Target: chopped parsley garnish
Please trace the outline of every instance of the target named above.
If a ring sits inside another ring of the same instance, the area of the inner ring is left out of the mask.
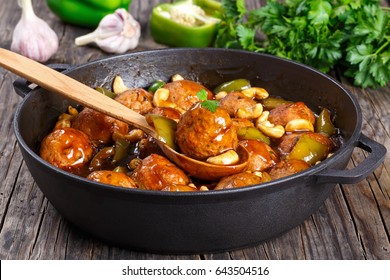
[[[207,109],[213,113],[217,110],[217,108],[219,105],[219,101],[215,100],[209,100],[207,99],[208,95],[207,91],[205,89],[201,89],[198,93],[197,91],[197,96],[201,101],[201,105],[202,107]]]

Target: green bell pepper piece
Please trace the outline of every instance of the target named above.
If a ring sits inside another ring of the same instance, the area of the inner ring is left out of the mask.
[[[82,2],[91,6],[94,6],[98,8],[110,10],[115,9],[124,5],[129,5],[129,2],[131,1],[121,0],[80,0],[77,2]]]
[[[96,28],[100,22],[103,17],[114,12],[117,8],[125,8],[127,11],[131,1],[131,0],[62,0],[46,0],[47,4],[51,11],[55,14],[62,20],[67,23],[90,28]]]
[[[160,80],[156,80],[148,89],[149,92],[154,93],[159,89],[165,85],[166,83],[164,81]]]
[[[194,12],[190,9],[184,8],[179,11],[180,5],[189,4],[189,1],[179,1],[171,4],[167,3],[159,4],[153,8],[150,23],[150,28],[151,34],[155,41],[159,43],[174,47],[209,47],[213,42],[216,35],[219,19],[215,17],[206,14],[207,22],[200,24],[195,24],[189,25],[189,23],[183,23],[187,17],[183,16],[180,22],[177,18],[181,15],[187,14],[187,12]],[[202,5],[206,5],[202,2],[212,2],[213,5],[203,6],[197,6],[201,8],[206,7],[207,11],[212,11],[215,4],[218,9],[219,12],[221,8],[217,1],[197,1]],[[195,0],[193,4],[197,4]]]
[[[263,100],[262,99],[262,103],[265,109],[267,110],[271,110],[276,108],[276,107],[288,104],[292,104],[294,102],[287,100],[286,100],[280,97],[269,97]]]
[[[164,142],[166,144],[170,147],[175,150],[177,150],[177,147],[175,141],[175,134],[177,127],[177,123],[173,120],[164,116],[156,114],[146,114],[145,116],[146,120],[150,125],[154,127],[158,135],[160,141]]]
[[[328,136],[329,136],[335,133],[336,131],[336,129],[331,120],[330,112],[328,109],[324,108],[321,112],[316,120],[315,125],[315,131],[318,133],[322,133]]]
[[[114,154],[112,159],[112,163],[115,164],[119,162],[125,158],[128,154],[130,149],[130,142],[126,140],[122,139],[119,139],[115,141],[114,150]]]
[[[245,89],[247,89],[251,87],[250,81],[246,79],[237,79],[226,82],[225,82],[216,87],[213,91],[216,94],[222,91],[229,93],[233,91],[241,91]]]
[[[219,18],[223,17],[222,16],[222,6],[220,1],[210,0],[193,0],[193,3],[196,5],[201,7],[206,13],[206,14]]]
[[[97,87],[94,89],[106,96],[111,98],[115,98],[116,96],[117,95],[113,92],[102,87]]]
[[[315,140],[307,135],[302,135],[290,153],[287,157],[287,159],[297,159],[306,161],[308,164],[313,165],[317,162],[323,160],[327,155],[328,150],[327,146]]]
[[[237,135],[240,141],[241,140],[259,140],[267,144],[267,145],[271,145],[271,141],[269,137],[264,134],[258,129],[254,127],[242,127],[237,130]]]

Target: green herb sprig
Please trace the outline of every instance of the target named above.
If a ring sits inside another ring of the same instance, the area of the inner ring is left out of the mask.
[[[205,89],[201,89],[198,93],[197,91],[197,96],[201,101],[201,105],[202,107],[207,109],[213,113],[217,110],[217,108],[219,105],[219,101],[215,100],[208,100],[208,94],[206,90]]]
[[[364,88],[385,86],[390,80],[390,17],[388,8],[380,6],[380,0],[287,0],[282,3],[275,0],[269,0],[265,6],[249,11],[245,9],[245,0],[222,0],[224,16],[219,28],[215,43],[215,47],[236,48],[259,52],[265,52],[312,66],[324,72],[328,72],[336,67],[340,67],[343,71],[344,75],[353,79],[355,85]]]

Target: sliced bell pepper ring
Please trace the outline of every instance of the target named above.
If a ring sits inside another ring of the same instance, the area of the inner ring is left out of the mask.
[[[125,8],[127,11],[132,0],[46,0],[47,4],[51,11],[59,17],[64,22],[80,26],[92,28],[96,28],[100,22],[103,17],[114,12],[117,8]]]
[[[217,26],[219,19],[204,13],[200,14],[199,9],[204,12],[201,6],[194,5],[187,1],[179,1],[171,4],[167,3],[159,4],[153,8],[150,21],[150,28],[151,34],[155,41],[159,43],[174,47],[206,47],[211,45],[215,38],[217,30]],[[217,1],[207,0],[209,1],[200,1],[202,5],[206,5],[202,2],[212,2],[219,9],[221,8]],[[211,12],[213,5],[207,6],[207,10]]]

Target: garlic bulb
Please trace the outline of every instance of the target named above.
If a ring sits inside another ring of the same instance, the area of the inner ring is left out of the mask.
[[[86,35],[76,38],[75,43],[78,47],[84,45],[94,42],[104,51],[108,53],[115,53],[120,54],[137,47],[141,33],[140,25],[125,9],[121,8],[106,16],[101,20],[96,30]]]
[[[35,15],[33,9],[31,0],[18,0],[18,4],[22,9],[22,15],[14,30],[11,46],[11,50],[29,58],[41,62],[45,62],[57,51],[59,42],[56,34],[45,21]]]

